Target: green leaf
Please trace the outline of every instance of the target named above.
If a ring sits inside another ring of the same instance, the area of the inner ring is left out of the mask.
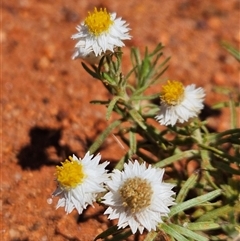
[[[106,56],[104,55],[100,60],[98,65],[96,69],[95,69],[97,74],[100,76],[101,76],[101,70],[102,70],[104,66],[104,62],[106,62]]]
[[[175,162],[176,161],[186,158],[192,158],[198,156],[199,152],[200,151],[194,150],[189,150],[187,151],[181,152],[171,156],[162,160],[161,160],[154,165],[155,167],[162,168],[171,164]]]
[[[151,68],[151,64],[148,58],[149,57],[145,57],[145,59],[143,59],[141,66],[141,72],[140,72],[141,74],[139,78],[138,79],[138,87],[140,87],[144,85],[144,83],[145,85],[147,81],[146,81],[149,74],[150,68]]]
[[[219,139],[224,137],[225,136],[231,136],[236,135],[239,139],[240,135],[240,128],[235,128],[237,129],[231,129],[224,131],[220,133],[217,133],[213,136],[216,136],[216,139]]]
[[[106,238],[111,235],[117,232],[118,230],[118,228],[116,224],[115,226],[113,226],[109,228],[97,236],[94,240],[95,241],[101,238],[101,239]]]
[[[134,156],[132,155],[136,154],[137,150],[137,143],[136,136],[134,132],[130,131],[129,134],[129,145],[130,149],[129,152],[130,156]]]
[[[86,71],[87,72],[94,78],[101,80],[99,79],[101,79],[99,75],[95,72],[90,69],[83,61],[82,64],[83,67]]]
[[[235,104],[233,100],[229,99],[229,104],[230,110],[231,120],[230,118],[231,122],[230,122],[231,124],[231,129],[237,128],[238,122],[237,112]]]
[[[125,156],[123,156],[118,162],[115,167],[115,169],[122,171],[121,170],[123,169],[125,161]]]
[[[115,235],[110,239],[107,240],[109,241],[120,241],[127,240],[128,237],[132,235],[132,233],[130,229],[129,231],[123,232],[123,231],[120,233],[116,235]]]
[[[91,104],[95,104],[108,105],[109,103],[108,99],[107,101],[99,100],[94,100],[90,101]]]
[[[159,225],[159,229],[161,229],[170,236],[175,238],[178,241],[190,241],[187,239],[178,232],[168,224],[164,223],[163,223]]]
[[[141,95],[145,90],[149,88],[149,84],[147,82],[146,84],[140,87],[138,87],[138,88],[133,94],[134,97],[137,97]]]
[[[229,106],[230,103],[226,101],[222,102],[218,102],[218,103],[213,105],[212,108],[213,109],[221,109],[226,107],[230,107]],[[240,103],[235,101],[236,102],[232,101],[235,106],[236,107],[240,107]]]
[[[225,172],[232,173],[230,174],[240,175],[240,171],[239,168],[237,169],[234,168],[229,165],[229,162],[226,162],[226,163],[223,161],[217,161],[217,165],[218,169],[220,169],[224,171]]]
[[[110,241],[119,241],[126,240],[129,236],[133,235],[132,234],[131,230],[126,231],[122,230],[118,230],[120,229],[116,225],[109,228],[97,236],[94,240],[95,241],[99,239],[102,239]],[[112,238],[107,238],[108,236],[112,236]]]
[[[132,73],[136,71],[137,66],[134,66],[127,74],[125,77],[126,80],[130,77]]]
[[[196,233],[188,229],[189,228],[181,227],[181,226],[170,223],[169,226],[179,233],[185,236],[186,237],[199,241],[208,241],[208,238],[207,238]]]
[[[222,46],[231,54],[239,61],[240,61],[240,51],[235,48],[230,44],[226,42],[222,42]]]
[[[159,94],[154,94],[152,95],[136,96],[135,95],[131,97],[132,102],[133,101],[142,100],[151,100],[159,98]]]
[[[109,120],[112,113],[114,107],[119,99],[121,99],[121,97],[119,96],[115,96],[110,102],[108,106],[106,115],[106,119]]]
[[[155,239],[158,235],[159,234],[155,231],[151,231],[150,233],[149,231],[144,240],[145,241],[154,241]]]
[[[210,152],[204,149],[201,149],[200,151],[201,161],[202,159],[201,163],[201,167],[206,170],[215,170],[215,169],[212,165],[211,163]],[[200,146],[202,145],[200,144],[199,144]]]
[[[107,128],[99,135],[95,141],[91,146],[89,149],[90,153],[94,153],[102,144],[109,134],[118,126],[123,122],[121,120],[117,120],[115,121],[108,126],[108,128]]]
[[[161,44],[163,43],[158,43],[156,47],[153,52],[149,54],[149,57],[153,57],[155,55],[159,52],[161,51],[159,50],[161,50],[165,47]]]
[[[145,125],[143,117],[139,114],[137,110],[133,109],[129,111],[129,113],[133,119],[142,129],[146,130],[147,128],[147,126]]]
[[[115,81],[116,83],[115,79],[114,79],[108,74],[104,72],[102,73],[103,81],[103,82],[112,86],[116,86],[116,84]]]
[[[140,64],[141,60],[140,53],[139,54],[139,49],[137,48],[132,48],[131,51],[131,58],[133,65],[134,66],[138,66]]]
[[[240,208],[236,206],[236,207],[231,206],[229,205],[225,205],[225,206],[218,208],[208,212],[203,215],[198,219],[197,218],[197,222],[203,221],[214,220],[218,218],[219,217],[223,217],[224,215],[228,215],[228,213],[232,211],[232,212],[237,211],[239,212],[240,210]]]
[[[236,164],[239,160],[239,158],[232,156],[225,152],[221,150],[211,146],[199,143],[198,144],[199,146],[204,149],[209,151],[214,155],[217,157],[222,159],[223,160],[229,162],[227,161],[236,162]],[[204,151],[203,149],[202,151]]]
[[[199,231],[210,230],[217,229],[221,228],[221,225],[217,223],[209,222],[196,222],[194,223],[188,223],[184,224],[184,226],[191,230],[195,231]]]
[[[186,201],[182,203],[178,203],[174,206],[171,209],[170,214],[169,212],[169,217],[171,217],[178,213],[179,213],[187,209],[189,209],[195,206],[199,206],[199,204],[201,204],[210,200],[220,195],[223,192],[219,189],[206,194],[200,196]]]
[[[196,172],[192,174],[191,175],[184,184],[178,194],[176,199],[176,203],[182,203],[185,199],[185,198],[187,195],[190,189],[194,187],[196,185],[197,181],[197,180],[199,176],[197,172]]]

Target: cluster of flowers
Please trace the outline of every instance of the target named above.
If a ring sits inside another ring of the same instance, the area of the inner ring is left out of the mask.
[[[66,213],[70,213],[75,208],[79,214],[89,205],[93,205],[99,193],[103,195],[101,202],[108,207],[104,214],[109,214],[108,219],[119,219],[118,224],[119,229],[129,226],[134,234],[139,230],[141,234],[145,228],[149,231],[156,230],[157,225],[162,222],[162,217],[167,215],[170,211],[168,207],[174,204],[174,200],[171,196],[175,193],[171,190],[175,185],[163,182],[164,169],[154,168],[150,165],[148,166],[144,163],[141,164],[137,161],[125,163],[123,172],[115,169],[112,173],[107,173],[106,167],[110,162],[104,162],[99,164],[101,158],[100,154],[94,156],[87,152],[83,159],[78,158],[74,155],[61,164],[63,166],[57,166],[56,178],[59,185],[52,196],[60,196],[57,206],[57,208],[61,207],[65,208]]]
[[[169,212],[169,206],[174,205],[173,190],[174,185],[163,182],[164,169],[155,168],[145,163],[140,163],[136,160],[125,163],[123,171],[115,170],[110,174],[106,170],[107,162],[100,164],[101,155],[93,156],[88,152],[83,159],[79,159],[74,155],[57,167],[56,178],[58,187],[52,196],[60,196],[57,207],[65,207],[65,212],[70,213],[75,208],[79,214],[89,205],[93,205],[98,195],[102,193],[101,202],[108,207],[104,214],[108,214],[109,219],[118,219],[118,228],[130,227],[133,233],[139,232],[142,233],[145,227],[149,231],[156,230],[157,225],[162,222],[162,217],[166,216]],[[92,64],[98,63],[101,57],[116,50],[116,48],[125,46],[122,40],[130,39],[128,24],[120,18],[117,18],[115,13],[110,14],[104,9],[97,10],[96,7],[93,12],[88,14],[87,18],[77,27],[78,33],[74,34],[71,38],[79,40],[75,46],[75,51],[72,57],[73,59],[80,58]],[[204,90],[201,87],[196,89],[194,84],[184,87],[180,81],[169,81],[162,88],[160,96],[161,102],[159,114],[156,116],[156,120],[163,125],[173,125],[189,121],[189,119],[197,116],[203,107]]]
[[[99,11],[95,8],[92,14],[89,12],[88,16],[77,28],[78,32],[72,36],[72,39],[77,39],[78,41],[75,47],[75,51],[72,57],[73,59],[80,58],[91,64],[99,63],[101,57],[110,52],[114,52],[117,47],[124,47],[122,40],[132,39],[128,32],[129,32],[128,24],[120,18],[116,18],[116,13],[109,14],[105,9],[100,9]],[[206,94],[202,88],[196,88],[195,84],[184,87],[182,83],[178,81],[171,81],[169,80],[167,84],[162,86],[162,92],[160,95],[161,102],[160,111],[156,118],[161,125],[171,125],[173,126],[177,123],[183,123],[192,118],[197,117],[200,111],[203,107],[203,101]]]

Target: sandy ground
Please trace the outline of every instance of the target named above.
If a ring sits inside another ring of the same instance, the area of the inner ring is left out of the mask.
[[[73,153],[82,157],[96,137],[108,124],[105,118],[105,108],[91,105],[89,101],[95,99],[105,99],[108,95],[100,83],[93,79],[83,70],[80,60],[72,61],[71,57],[75,42],[69,37],[76,32],[75,28],[95,6],[104,7],[122,17],[130,24],[132,38],[123,49],[124,55],[124,71],[126,72],[131,68],[129,58],[130,48],[134,46],[139,47],[142,52],[147,45],[152,51],[159,41],[165,45],[164,57],[172,56],[169,68],[163,78],[178,79],[187,84],[194,83],[205,88],[207,94],[206,104],[211,105],[228,97],[214,91],[214,87],[239,89],[239,66],[236,60],[220,46],[220,41],[227,41],[238,47],[240,43],[239,20],[239,0],[193,0],[148,0],[138,1],[134,0],[122,1],[72,0],[66,1],[2,0],[2,13],[1,44],[2,48],[1,69],[2,84],[1,89],[2,122],[1,135],[2,139],[1,150],[1,216],[0,235],[3,241],[61,241],[68,240],[89,241],[112,224],[106,217],[101,215],[103,208],[96,205],[79,217],[75,211],[66,216],[63,209],[55,210],[56,198],[51,205],[47,201],[56,186],[54,179],[55,165]],[[103,160],[117,161],[125,152],[110,135],[101,152]],[[228,110],[217,113],[208,111],[209,127],[219,131],[225,130],[230,127]]]

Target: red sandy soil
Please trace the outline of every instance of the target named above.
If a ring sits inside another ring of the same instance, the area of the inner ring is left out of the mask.
[[[226,88],[239,88],[239,66],[236,60],[219,45],[222,40],[227,41],[237,47],[240,43],[239,22],[239,0],[171,0],[130,0],[126,1],[98,0],[41,1],[33,0],[2,0],[2,13],[1,44],[2,48],[1,69],[2,84],[1,89],[2,122],[1,135],[2,139],[1,178],[1,216],[0,235],[3,241],[61,241],[68,240],[89,241],[112,224],[102,213],[104,209],[97,204],[79,217],[75,211],[67,216],[62,208],[55,211],[56,197],[50,205],[47,201],[57,186],[54,180],[55,166],[73,153],[82,158],[96,137],[108,124],[105,118],[106,108],[88,103],[94,99],[104,99],[109,96],[99,81],[95,80],[84,71],[79,60],[70,60],[75,42],[69,38],[76,32],[75,28],[94,7],[106,7],[111,12],[115,12],[130,24],[132,40],[127,42],[124,51],[124,69],[125,74],[131,68],[129,58],[130,48],[134,46],[139,47],[142,52],[147,45],[151,51],[161,41],[165,46],[164,57],[172,56],[169,68],[163,77],[180,80],[187,84],[195,83],[205,88],[207,95],[205,104],[210,105],[222,100],[228,100],[226,96],[213,91],[214,86]],[[230,128],[228,109],[219,112],[208,111],[209,126],[219,132]],[[119,146],[114,138],[110,135],[101,151],[103,160],[116,161],[126,152]]]

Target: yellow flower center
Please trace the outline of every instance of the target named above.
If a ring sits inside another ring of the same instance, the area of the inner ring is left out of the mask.
[[[162,92],[160,96],[162,101],[169,105],[176,105],[180,103],[183,99],[184,95],[184,87],[182,83],[178,81],[174,81],[168,80],[167,84],[162,87]]]
[[[114,23],[113,22],[110,15],[106,10],[106,8],[104,8],[104,11],[101,7],[99,11],[98,12],[97,8],[94,8],[94,12],[92,13],[89,12],[87,17],[84,22],[87,26],[89,30],[93,35],[97,36],[109,30],[110,26]]]
[[[82,164],[77,161],[72,159],[72,157],[69,157],[70,161],[66,159],[65,162],[61,162],[62,166],[56,166],[57,170],[56,174],[57,176],[57,180],[61,187],[68,189],[74,188],[78,185],[82,183],[86,175],[84,173]]]
[[[121,196],[123,201],[123,206],[128,208],[130,209],[132,213],[134,213],[138,212],[147,207],[151,204],[151,200],[153,192],[150,184],[147,180],[139,178],[140,177],[134,177],[136,178],[131,178],[127,179],[119,190]]]

